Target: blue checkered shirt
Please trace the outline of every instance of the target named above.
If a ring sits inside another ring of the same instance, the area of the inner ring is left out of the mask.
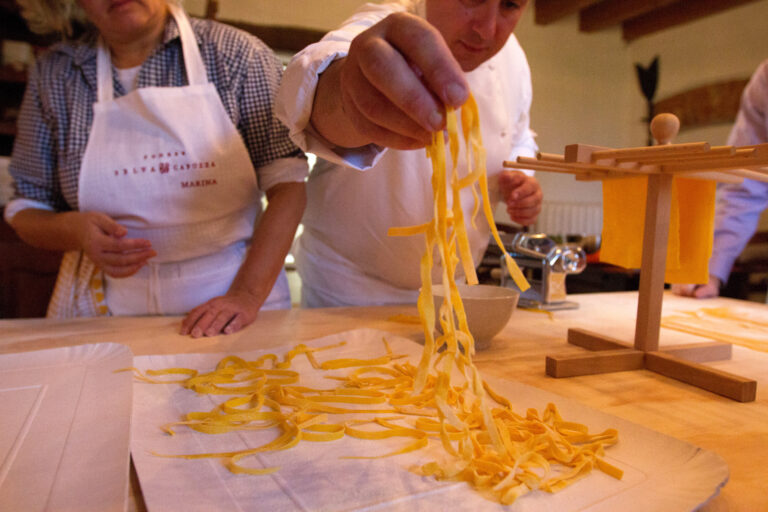
[[[92,124],[97,80],[95,39],[91,37],[77,41],[57,44],[38,60],[31,71],[18,121],[18,132],[9,169],[15,181],[17,198],[27,198],[47,204],[57,211],[76,210],[78,206],[78,180],[81,163]],[[225,109],[245,143],[258,176],[259,168],[281,158],[303,157],[301,151],[290,141],[287,130],[273,114],[274,100],[282,74],[282,67],[272,51],[258,39],[244,32],[213,21],[192,19],[191,24],[210,80],[215,86]],[[177,24],[169,16],[162,43],[141,66],[137,87],[174,87],[188,85]],[[126,93],[113,68],[113,85],[116,98]]]

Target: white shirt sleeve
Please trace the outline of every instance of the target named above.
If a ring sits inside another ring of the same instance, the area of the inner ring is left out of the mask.
[[[508,161],[515,162],[519,156],[530,157],[536,157],[539,149],[535,139],[536,134],[531,128],[526,128],[523,137],[518,142],[510,154]],[[535,171],[528,169],[517,169],[530,177],[535,175]]]
[[[716,212],[713,251],[709,264],[709,272],[725,283],[733,265],[757,229],[761,212],[768,207],[768,183],[745,179],[741,184],[719,184],[718,189],[718,198]],[[758,67],[743,92],[740,109],[728,140],[728,145],[738,146],[759,144],[768,142],[768,59]]]
[[[9,225],[14,216],[19,212],[26,209],[36,209],[50,211],[54,211],[54,208],[47,204],[36,200],[22,198],[18,198],[10,201],[5,207],[4,214],[4,219]]]
[[[278,184],[286,182],[304,182],[308,175],[308,161],[304,158],[292,157],[294,158],[281,158],[271,161],[266,165],[259,168],[258,173],[259,189],[266,191]]]
[[[531,74],[526,55],[513,33],[508,44],[512,47],[508,54],[511,64],[517,75],[520,86],[520,96],[511,91],[507,92],[508,97],[519,97],[520,104],[517,118],[513,121],[520,136],[516,140],[507,160],[513,162],[520,156],[529,157],[534,157],[538,154],[539,148],[535,140],[536,134],[530,127],[530,111],[533,97]],[[519,170],[529,176],[533,176],[536,171],[525,169]],[[511,88],[512,83],[508,82]]]
[[[319,76],[334,60],[346,57],[352,40],[357,35],[395,11],[405,9],[401,6],[390,4],[380,5],[367,3],[338,29],[329,33],[319,42],[309,46],[294,56],[284,73],[276,104],[276,116],[288,127],[291,139],[303,150],[331,162],[363,170],[372,167],[380,158],[386,149],[372,144],[359,148],[344,148],[333,146],[316,132],[309,123]]]

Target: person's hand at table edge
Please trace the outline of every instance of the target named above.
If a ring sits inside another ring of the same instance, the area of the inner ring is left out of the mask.
[[[701,299],[706,298],[713,298],[719,296],[721,283],[720,279],[710,274],[708,283],[702,284],[675,284],[671,285],[671,291],[676,295]]]

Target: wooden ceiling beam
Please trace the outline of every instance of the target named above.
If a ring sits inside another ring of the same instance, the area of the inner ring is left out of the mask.
[[[599,2],[599,0],[535,0],[534,10],[535,12],[535,24],[545,25],[554,22],[571,14],[576,13],[582,9],[591,5]]]
[[[627,41],[631,41],[643,36],[650,34],[685,23],[689,22],[732,8],[756,1],[757,0],[682,0],[628,20],[622,23],[623,38]]]
[[[266,45],[275,50],[295,53],[301,50],[307,46],[318,41],[325,35],[324,31],[300,27],[294,27],[263,25],[232,20],[218,20],[254,35],[263,41]]]
[[[593,32],[617,25],[628,19],[634,18],[659,8],[677,2],[677,0],[605,0],[581,10],[579,14],[579,29],[583,32]]]
[[[717,124],[732,124],[736,117],[740,104],[741,95],[749,79],[745,78],[710,84],[692,89],[654,102],[654,113],[674,113],[680,121],[680,132],[687,129]]]

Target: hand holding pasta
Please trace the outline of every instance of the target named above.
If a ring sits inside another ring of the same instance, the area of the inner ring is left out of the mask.
[[[442,129],[445,125],[444,105],[459,107],[467,99],[468,89],[463,73],[438,30],[422,18],[407,13],[394,13],[360,34],[353,40],[347,57],[336,61],[322,74],[312,115],[312,124],[327,140],[341,147],[359,147],[370,143],[397,149],[413,149],[423,147],[429,143],[433,131]],[[340,119],[332,114],[345,116]]]

